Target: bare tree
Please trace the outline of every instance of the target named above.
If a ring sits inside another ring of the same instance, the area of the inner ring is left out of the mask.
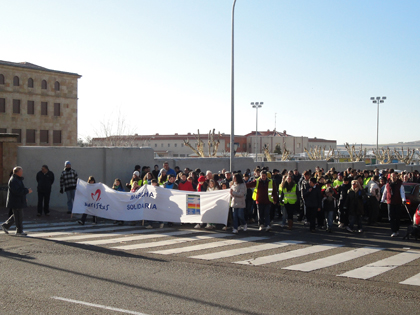
[[[367,150],[362,148],[362,145],[361,145],[359,150],[358,151],[355,147],[355,145],[350,146],[347,142],[344,144],[347,151],[349,153],[350,159],[351,162],[355,162],[364,161],[364,160],[366,157]]]
[[[218,148],[220,144],[220,132],[218,133],[218,137],[219,138],[215,139],[215,129],[209,131],[208,136],[208,157],[215,157],[217,156]],[[195,153],[200,157],[205,157],[204,148],[204,143],[200,136],[200,132],[199,129],[197,135],[193,134],[196,140],[195,146],[191,146],[189,139],[184,140],[184,144],[187,146]]]
[[[415,151],[415,149],[413,149],[407,148],[407,155],[404,155],[404,149],[402,146],[401,150],[401,154],[397,149],[394,148],[394,151],[395,155],[399,162],[405,163],[407,165],[411,164],[412,161],[414,157]]]
[[[109,117],[115,117],[114,119],[110,118],[106,120],[101,121],[99,129],[95,131],[96,135],[100,138],[100,145],[97,141],[96,145],[109,146],[121,146],[125,147],[130,146],[130,147],[135,146],[135,141],[134,130],[127,124],[125,119],[122,115],[120,111],[118,111],[118,115],[114,115],[111,113]]]

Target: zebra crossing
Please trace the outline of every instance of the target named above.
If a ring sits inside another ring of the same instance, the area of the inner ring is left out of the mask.
[[[90,225],[78,225],[76,221],[50,224],[26,224],[28,237],[60,242],[69,242],[83,245],[108,247],[113,250],[128,251],[141,250],[154,255],[182,255],[187,258],[199,261],[218,261],[247,266],[261,266],[270,267],[270,265],[282,262],[281,269],[298,272],[313,272],[372,255],[381,252],[387,252],[387,248],[371,247],[346,248],[343,244],[319,244],[313,245],[303,241],[289,240],[278,241],[267,235],[255,236],[235,235],[228,232],[221,233],[204,230],[168,228],[158,229],[146,229],[133,226],[116,226],[112,224]],[[394,252],[388,257],[345,272],[340,272],[334,276],[365,280],[368,280],[413,262],[420,264],[420,250],[407,250]],[[407,274],[407,278],[398,283],[406,285],[420,286],[420,273],[416,274]],[[295,258],[303,258],[304,262],[298,263]]]

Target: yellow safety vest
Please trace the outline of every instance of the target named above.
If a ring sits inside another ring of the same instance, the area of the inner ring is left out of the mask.
[[[143,181],[141,179],[137,181],[139,187],[140,186],[141,188]],[[133,185],[133,179],[131,179],[130,184],[131,188]]]
[[[274,200],[272,195],[273,191],[272,179],[268,179],[269,184],[268,185],[268,197],[270,201],[270,202],[274,203]],[[252,197],[253,200],[256,200],[257,196],[258,187],[259,183],[259,180],[257,180],[256,183],[256,187],[254,189]]]
[[[279,191],[280,195],[283,191],[284,195],[284,199],[283,200],[284,204],[295,204],[297,201],[297,196],[296,191],[297,185],[295,184],[290,192],[285,189],[284,192],[280,186]]]

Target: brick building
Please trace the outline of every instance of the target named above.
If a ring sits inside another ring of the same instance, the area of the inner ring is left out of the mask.
[[[16,163],[17,147],[21,145],[52,146],[77,146],[77,86],[78,80],[81,76],[75,73],[52,70],[26,62],[19,63],[0,61],[0,134],[17,134],[16,143],[4,143],[3,152],[0,168],[4,174],[0,174],[0,179],[3,183],[7,181],[10,170]]]

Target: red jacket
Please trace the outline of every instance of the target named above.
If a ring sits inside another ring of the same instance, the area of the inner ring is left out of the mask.
[[[192,183],[187,180],[187,181],[183,183],[180,181],[178,184],[178,188],[179,190],[188,191],[195,191],[195,189],[193,187]]]

